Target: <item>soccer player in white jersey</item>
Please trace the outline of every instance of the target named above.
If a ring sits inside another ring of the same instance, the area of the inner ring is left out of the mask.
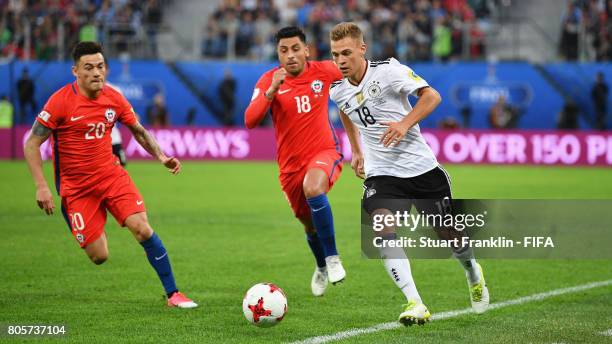
[[[344,22],[335,26],[330,33],[332,57],[345,78],[331,84],[330,96],[340,110],[340,116],[351,144],[353,156],[351,164],[358,177],[365,178],[364,186],[363,207],[370,215],[390,213],[389,204],[383,205],[383,200],[394,199],[406,199],[417,200],[414,204],[418,211],[426,213],[441,213],[434,205],[435,201],[450,204],[451,198],[450,181],[448,175],[439,164],[420,132],[418,122],[430,114],[441,101],[440,95],[413,71],[393,58],[384,61],[374,62],[365,59],[366,47],[362,32],[356,24]],[[403,249],[384,247],[379,250],[388,274],[404,294],[408,302],[398,319],[403,325],[423,324],[430,319],[430,313],[419,295],[412,276],[409,262]],[[481,267],[475,260],[470,247],[458,247],[453,249],[453,254],[465,269],[473,309],[478,313],[484,312],[488,306],[489,296]],[[393,240],[396,236],[394,228],[386,228],[382,233],[383,239]],[[408,95],[415,95],[419,99],[413,108],[407,99]],[[439,236],[444,236],[444,230],[437,227]]]

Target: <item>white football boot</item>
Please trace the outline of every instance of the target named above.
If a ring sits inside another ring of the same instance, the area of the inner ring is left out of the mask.
[[[430,320],[431,315],[426,306],[421,302],[413,300],[409,300],[408,304],[404,305],[404,310],[399,316],[398,321],[405,326],[411,326],[414,324],[423,325]]]
[[[343,281],[346,276],[346,272],[343,267],[340,259],[338,255],[332,255],[334,256],[329,256],[325,258],[326,262],[328,277],[329,282],[335,285],[335,284]]]
[[[487,309],[489,305],[489,292],[485,281],[483,272],[482,267],[477,262],[476,264],[479,270],[480,278],[479,282],[475,284],[471,284],[468,277],[468,285],[470,294],[471,306],[475,313],[480,314],[484,313]]]
[[[311,289],[314,296],[322,296],[325,292],[328,285],[328,277],[327,268],[325,267],[322,268],[316,267],[311,281]]]

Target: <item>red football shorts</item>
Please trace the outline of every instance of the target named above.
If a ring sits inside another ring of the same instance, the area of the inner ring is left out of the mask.
[[[123,227],[126,218],[133,214],[146,211],[143,199],[127,172],[117,177],[113,177],[111,182],[97,184],[96,186],[75,194],[62,198],[62,212],[74,237],[79,243],[82,248],[98,239],[104,232],[104,227],[106,223],[107,210],[111,213],[118,223]]]
[[[322,170],[327,174],[329,182],[329,191],[340,176],[342,168],[342,155],[335,150],[325,150],[314,156],[303,169],[295,172],[282,174],[279,177],[282,189],[293,211],[295,217],[302,218],[311,216],[311,210],[305,198],[303,190],[303,182],[307,172],[313,168],[318,168]]]

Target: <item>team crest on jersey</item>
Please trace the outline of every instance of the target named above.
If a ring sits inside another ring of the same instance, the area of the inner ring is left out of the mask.
[[[317,79],[318,80],[314,80],[311,84],[311,88],[315,94],[316,92],[317,94],[322,92],[324,84],[323,82]]]
[[[106,110],[105,115],[106,118],[109,123],[110,123],[114,122],[116,115],[116,113],[114,109],[110,108]]]
[[[368,94],[371,98],[377,98],[381,96],[382,91],[380,86],[378,85],[380,84],[379,82],[375,80],[369,86],[367,90]]]
[[[85,240],[85,236],[81,233],[78,233],[76,236],[77,241],[82,244]]]

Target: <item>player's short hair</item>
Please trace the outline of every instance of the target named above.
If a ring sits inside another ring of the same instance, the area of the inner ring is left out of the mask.
[[[90,55],[100,53],[104,56],[102,47],[99,43],[92,41],[81,41],[76,44],[73,48],[72,53],[72,57],[75,64],[77,63],[82,56],[86,55]],[[106,57],[105,60],[106,63]]]
[[[281,39],[295,37],[299,37],[300,40],[304,43],[306,43],[306,36],[302,29],[298,27],[294,26],[287,26],[289,27],[284,27],[279,30],[276,34],[275,37],[275,41],[277,45],[279,43]]]
[[[333,41],[338,41],[347,37],[349,37],[357,40],[360,42],[364,41],[363,37],[363,33],[357,24],[353,22],[341,22],[333,27],[330,33],[330,39]]]

